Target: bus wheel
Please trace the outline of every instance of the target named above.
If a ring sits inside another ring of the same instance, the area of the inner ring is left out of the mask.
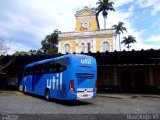
[[[45,99],[48,101],[50,98],[50,91],[47,89],[45,93]]]

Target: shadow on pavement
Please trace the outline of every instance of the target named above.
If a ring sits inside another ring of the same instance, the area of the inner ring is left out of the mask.
[[[69,100],[63,100],[51,99],[50,102],[52,102],[63,105],[68,106],[80,106],[87,105],[91,105],[92,103],[84,101],[76,100],[67,101]]]
[[[37,98],[42,99],[47,102],[52,102],[63,105],[68,106],[77,106],[90,105],[93,103],[89,102],[82,100],[84,101],[76,100],[62,100],[54,99],[52,98],[48,101],[45,100],[44,96],[40,96],[28,93],[24,93],[27,95],[32,96]]]

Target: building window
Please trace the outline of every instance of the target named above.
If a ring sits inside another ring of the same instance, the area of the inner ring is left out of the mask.
[[[102,47],[102,52],[110,51],[109,50],[109,43],[107,42],[103,42]]]
[[[64,49],[65,47],[65,53],[70,53],[70,45],[69,44],[65,44]]]
[[[82,49],[83,54],[85,51],[85,44],[83,42],[81,45]]]
[[[91,47],[90,43],[87,43],[87,51],[88,53],[91,52]]]

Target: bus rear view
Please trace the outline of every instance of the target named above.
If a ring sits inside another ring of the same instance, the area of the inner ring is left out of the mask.
[[[96,97],[96,92],[97,88],[96,84],[97,76],[97,66],[96,61],[93,57],[84,55],[77,55],[73,56],[70,62],[71,62],[70,70],[71,70],[69,77],[70,83],[70,94],[72,97],[76,96],[76,99],[91,99]]]
[[[51,98],[62,100],[68,100],[89,99],[94,98],[96,97],[96,93],[97,67],[96,61],[93,57],[85,55],[75,54],[68,54],[58,57],[44,60],[31,63],[25,66],[24,72],[22,80],[19,85],[19,90],[25,92],[42,96],[45,96],[46,100],[48,100]]]

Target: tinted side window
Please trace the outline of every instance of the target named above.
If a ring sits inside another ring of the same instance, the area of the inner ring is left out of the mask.
[[[49,62],[44,64],[36,65],[32,67],[27,67],[25,71],[25,74],[24,75],[39,74],[54,73],[58,73],[63,71],[66,70],[69,64],[69,58],[63,58],[65,59],[60,59],[53,62]]]
[[[56,73],[61,72],[67,69],[67,67],[61,64],[57,63],[56,66],[56,72],[58,72]]]
[[[41,66],[39,65],[38,65],[34,66],[35,71],[34,69],[34,74],[40,74],[41,72]]]
[[[64,58],[66,59],[60,59],[53,62],[49,63],[49,73],[58,73],[63,71],[66,70],[69,63],[69,58]]]
[[[63,58],[65,59],[60,59],[56,61],[56,63],[61,64],[63,66],[67,67],[69,64],[69,58]]]
[[[34,68],[32,67],[27,67],[25,70],[25,74],[23,75],[30,75],[34,73]]]
[[[56,64],[53,62],[52,61],[49,65],[49,73],[55,73],[56,71]]]
[[[67,68],[69,64],[69,58],[63,58],[65,59],[60,59],[56,61],[56,69],[57,67],[56,72],[61,72],[67,69]]]
[[[41,73],[45,74],[43,73],[48,73],[48,71],[49,67],[48,69],[49,65],[47,64],[43,64],[40,66],[41,72]]]

